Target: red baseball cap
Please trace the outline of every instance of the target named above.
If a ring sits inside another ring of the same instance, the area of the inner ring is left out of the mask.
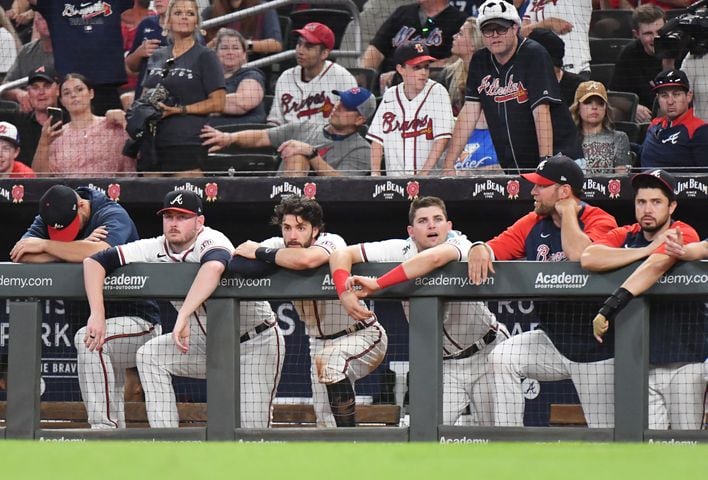
[[[335,43],[335,38],[334,34],[330,28],[323,24],[318,22],[310,22],[300,29],[293,31],[305,39],[308,43],[324,45],[328,50],[333,50]]]

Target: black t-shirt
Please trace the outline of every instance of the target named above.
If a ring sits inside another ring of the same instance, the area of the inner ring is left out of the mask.
[[[385,21],[379,29],[370,44],[377,48],[385,57],[380,70],[382,72],[395,70],[395,65],[392,60],[393,53],[397,47],[408,42],[417,41],[422,41],[428,46],[431,56],[439,59],[448,58],[451,54],[452,37],[460,28],[467,18],[465,14],[452,6],[449,6],[435,17],[427,20],[426,25],[421,25],[420,13],[420,7],[417,3],[398,7]]]
[[[553,131],[553,153],[562,153],[574,159],[583,157],[577,130],[567,106],[563,103],[559,84],[555,76],[550,56],[543,46],[532,40],[519,37],[519,45],[513,57],[504,65],[499,64],[487,48],[476,51],[471,61],[467,83],[466,100],[480,102],[485,115],[501,167],[511,171],[518,169],[534,169],[540,160],[533,111],[540,104],[549,104]]]
[[[623,48],[615,65],[612,79],[609,86],[609,90],[636,93],[639,97],[639,103],[650,109],[653,107],[655,93],[652,91],[650,83],[662,69],[662,64],[660,59],[646,54],[639,40],[635,39]]]
[[[579,84],[583,82],[583,78],[576,74],[565,70],[559,83],[561,92],[561,97],[566,105],[568,108],[573,104],[576,91]]]

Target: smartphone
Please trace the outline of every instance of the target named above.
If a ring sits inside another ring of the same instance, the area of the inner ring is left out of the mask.
[[[48,106],[47,111],[50,117],[50,124],[53,125],[57,123],[58,122],[63,120],[63,113],[61,109],[56,107],[49,107]]]

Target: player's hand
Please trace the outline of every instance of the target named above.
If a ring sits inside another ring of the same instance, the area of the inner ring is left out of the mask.
[[[282,158],[286,161],[292,157],[297,155],[306,156],[311,154],[313,150],[313,147],[307,143],[296,140],[290,140],[286,141],[279,146],[277,150],[280,154]]]
[[[559,200],[555,204],[555,209],[561,218],[565,215],[577,216],[581,208],[579,204],[575,199],[571,198],[567,198]]]
[[[685,256],[686,252],[685,246],[682,233],[679,229],[670,229],[666,231],[665,242],[665,249],[667,254],[674,257],[681,259]]]
[[[470,249],[468,256],[468,274],[471,282],[475,285],[480,285],[488,279],[489,272],[495,273],[491,256],[488,246],[479,244]]]
[[[256,259],[256,250],[260,247],[259,243],[249,240],[240,244],[234,251],[234,256],[241,256],[245,258],[252,259]]]
[[[369,277],[355,275],[348,278],[345,284],[347,291],[351,291],[359,298],[365,298],[381,289],[377,281]]]
[[[33,254],[44,253],[47,240],[35,237],[23,238],[15,244],[10,253],[10,259],[14,262],[19,263],[23,255],[28,254]]]
[[[203,127],[200,136],[202,140],[202,145],[209,147],[208,152],[211,153],[220,150],[229,146],[232,142],[228,133],[216,129],[208,125]]]
[[[178,349],[183,353],[187,353],[189,349],[189,342],[190,330],[189,323],[188,319],[179,316],[176,322],[172,333],[172,337]]]
[[[83,240],[91,241],[95,242],[104,241],[107,236],[108,232],[105,226],[99,226],[91,232],[89,236],[88,236]]]
[[[83,340],[84,344],[90,352],[101,350],[102,347],[105,341],[106,331],[106,325],[104,317],[91,314],[87,322],[86,331]]]
[[[607,331],[609,327],[609,322],[604,315],[598,313],[593,320],[593,334],[595,338],[599,343],[603,343],[603,336]]]
[[[346,291],[341,294],[340,299],[342,305],[349,315],[352,318],[357,321],[364,321],[370,319],[373,314],[359,299],[353,291]]]

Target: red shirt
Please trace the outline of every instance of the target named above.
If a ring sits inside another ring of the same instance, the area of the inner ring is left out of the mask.
[[[8,176],[10,178],[36,178],[37,176],[35,172],[29,167],[22,163],[18,161],[14,161],[12,169]]]
[[[622,226],[614,229],[598,240],[595,243],[612,247],[619,248],[626,247],[635,248],[643,246],[642,244],[649,244],[650,242],[644,238],[640,225],[636,222],[635,224]],[[693,227],[680,221],[673,221],[670,228],[679,229],[683,235],[683,239],[685,244],[696,242],[700,240],[698,235]],[[665,253],[665,244],[663,243],[652,253]]]

